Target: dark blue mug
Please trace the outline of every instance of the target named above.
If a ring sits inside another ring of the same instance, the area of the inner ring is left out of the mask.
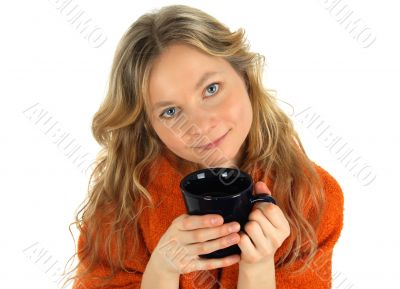
[[[252,210],[253,205],[257,202],[270,202],[276,204],[275,200],[269,194],[261,194],[253,195],[253,181],[250,175],[236,168],[225,168],[217,167],[215,168],[209,168],[196,171],[189,174],[182,179],[180,183],[180,188],[183,195],[186,207],[189,215],[220,214],[223,218],[225,223],[236,221],[240,224],[241,231],[244,231],[244,226],[248,221],[248,217]],[[221,258],[235,254],[239,254],[242,252],[237,244],[232,246],[199,256],[205,258]]]

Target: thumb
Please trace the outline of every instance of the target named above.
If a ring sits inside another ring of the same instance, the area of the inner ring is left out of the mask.
[[[255,194],[266,194],[270,196],[273,200],[273,202],[272,203],[276,205],[276,201],[273,199],[272,194],[268,187],[264,182],[260,181],[258,181],[255,185]],[[252,211],[259,208],[258,207],[264,202],[258,202],[253,206]]]
[[[267,194],[272,195],[272,194],[268,187],[264,182],[260,181],[258,181],[255,185],[255,193],[258,194],[266,193]]]

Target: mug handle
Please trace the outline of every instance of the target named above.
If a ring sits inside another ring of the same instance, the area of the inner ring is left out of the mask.
[[[276,201],[275,200],[271,195],[267,194],[255,194],[257,195],[252,195],[250,199],[251,204],[253,205],[257,202],[268,202],[272,203],[276,205]]]

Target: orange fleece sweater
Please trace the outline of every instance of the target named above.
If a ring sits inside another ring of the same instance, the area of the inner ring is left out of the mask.
[[[142,276],[148,261],[159,240],[175,218],[182,214],[187,213],[183,198],[179,186],[180,181],[183,177],[177,170],[177,164],[167,157],[160,155],[157,178],[148,183],[146,187],[154,199],[156,205],[154,210],[148,207],[144,209],[139,220],[142,245],[139,252],[135,253],[135,260],[123,260],[128,271],[137,271],[133,273],[122,271],[118,271],[115,277],[109,281],[108,285],[100,288],[98,280],[92,278],[98,276],[107,276],[111,269],[107,266],[104,254],[100,254],[102,262],[96,265],[96,269],[89,275],[73,283],[73,289],[95,289],[99,288],[110,289],[114,288],[127,289],[140,288]],[[296,275],[291,274],[294,269],[275,269],[276,289],[306,289],[326,289],[332,287],[332,256],[333,248],[339,237],[343,223],[343,208],[344,202],[342,190],[336,180],[326,171],[314,163],[316,169],[323,181],[326,194],[327,206],[322,217],[322,224],[317,232],[318,242],[318,250],[311,264],[304,273]],[[215,288],[234,289],[237,285],[239,265],[235,264],[228,267],[205,271],[198,271],[180,275],[179,289],[204,289]],[[272,184],[269,178],[259,178],[263,175],[259,169],[256,174],[252,176],[255,183],[260,180],[265,182],[273,195]],[[275,254],[275,263],[289,247],[285,241]],[[128,251],[131,247],[130,235],[127,231],[125,249]],[[84,240],[81,233],[78,240],[78,250],[83,246]],[[291,268],[299,268],[301,264],[299,259]],[[78,272],[83,268],[79,267]],[[78,254],[79,258],[83,257]]]

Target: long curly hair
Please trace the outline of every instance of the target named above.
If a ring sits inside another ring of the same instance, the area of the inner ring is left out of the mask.
[[[96,158],[95,166],[89,180],[88,193],[70,226],[75,224],[86,241],[84,246],[70,258],[75,257],[79,252],[80,260],[74,270],[79,267],[78,273],[71,278],[67,279],[65,283],[91,272],[92,266],[97,263],[101,247],[107,254],[107,264],[113,271],[106,279],[110,279],[117,270],[126,270],[123,263],[124,257],[124,228],[128,225],[134,237],[133,254],[139,245],[138,217],[145,207],[154,207],[152,196],[146,189],[146,183],[154,161],[162,151],[163,144],[150,124],[149,117],[149,75],[154,61],[170,43],[181,43],[195,46],[210,55],[224,58],[244,79],[253,110],[253,119],[251,128],[243,146],[243,155],[238,168],[251,174],[255,172],[256,167],[261,167],[272,177],[274,196],[289,222],[291,230],[290,236],[284,241],[289,244],[289,248],[276,264],[276,268],[290,265],[298,258],[305,258],[305,262],[300,271],[308,266],[317,250],[316,231],[320,223],[320,218],[325,202],[322,183],[312,161],[308,157],[291,120],[278,105],[272,91],[264,88],[262,82],[265,57],[257,53],[251,52],[243,29],[232,32],[215,18],[198,9],[183,5],[164,6],[141,16],[129,27],[118,44],[114,57],[110,74],[106,97],[95,114],[92,123],[92,132],[101,149]],[[100,233],[105,215],[109,216],[110,231],[104,239]],[[313,216],[304,213],[303,207],[310,205]],[[190,168],[197,169],[199,164],[186,162]],[[116,246],[118,254],[112,254],[112,246]],[[117,240],[115,244],[111,245],[111,239]]]

